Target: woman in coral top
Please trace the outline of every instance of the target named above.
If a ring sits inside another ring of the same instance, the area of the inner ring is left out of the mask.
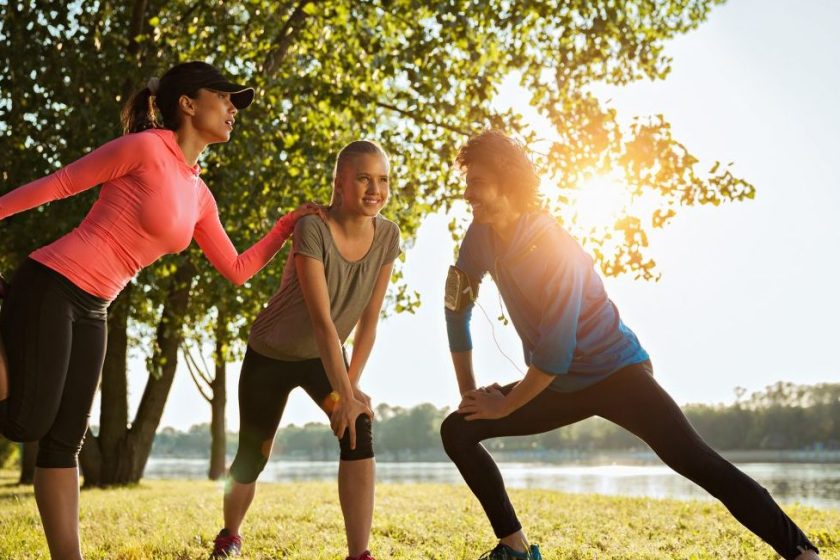
[[[174,67],[132,97],[125,106],[122,117],[125,134],[50,175],[16,189],[0,198],[0,219],[103,184],[99,198],[79,226],[56,241],[31,253],[14,275],[0,315],[0,331],[7,355],[7,368],[0,368],[0,430],[11,441],[39,441],[35,478],[35,494],[52,558],[81,559],[78,524],[79,501],[77,459],[106,352],[106,307],[139,270],[166,254],[184,251],[194,238],[213,266],[232,283],[242,284],[269,262],[290,235],[298,217],[319,211],[316,205],[306,205],[279,219],[265,237],[239,255],[222,227],[213,195],[199,176],[198,157],[209,144],[229,141],[238,111],[250,105],[255,90],[229,82],[216,68],[201,62],[187,62]]]

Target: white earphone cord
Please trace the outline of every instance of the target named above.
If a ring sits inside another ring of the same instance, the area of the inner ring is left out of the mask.
[[[490,318],[483,306],[477,301],[475,301],[476,305],[480,308],[486,319],[490,325],[491,329],[491,333],[494,341],[499,351],[514,367],[518,371],[523,375],[526,375],[520,368],[503,350],[497,339],[493,322]],[[500,309],[502,304],[500,299]],[[502,312],[504,315],[504,311],[502,307]]]

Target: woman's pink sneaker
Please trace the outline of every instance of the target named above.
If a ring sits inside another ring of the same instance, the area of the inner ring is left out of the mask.
[[[354,557],[349,556],[345,559],[347,560],[375,560],[375,558],[371,555],[370,551],[365,550],[367,551],[365,551],[359,555]]]
[[[214,540],[214,549],[209,559],[213,560],[231,558],[239,556],[241,550],[242,542],[241,535],[231,534],[226,528],[221,530]]]

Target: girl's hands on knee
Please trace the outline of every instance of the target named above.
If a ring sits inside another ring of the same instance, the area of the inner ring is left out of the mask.
[[[361,402],[367,406],[371,411],[373,410],[371,397],[365,393],[360,389],[354,385],[353,389],[354,397]]]
[[[350,448],[355,450],[356,444],[356,419],[363,414],[373,419],[373,413],[369,406],[354,397],[350,399],[343,399],[338,401],[333,409],[330,419],[331,427],[337,438],[341,439],[344,435],[345,431],[349,430]]]

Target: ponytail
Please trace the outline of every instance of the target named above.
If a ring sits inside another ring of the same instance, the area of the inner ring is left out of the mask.
[[[145,87],[131,96],[123,107],[121,114],[121,120],[124,134],[137,132],[152,128],[161,128],[156,117],[152,91],[149,87]]]
[[[175,65],[159,78],[155,77],[150,78],[145,87],[131,96],[122,108],[121,117],[124,134],[137,132],[152,128],[173,130],[177,130],[181,124],[182,117],[179,105],[180,98],[185,95],[190,98],[196,99],[201,88],[213,83],[225,80],[221,74],[210,65],[202,62],[194,61]]]

